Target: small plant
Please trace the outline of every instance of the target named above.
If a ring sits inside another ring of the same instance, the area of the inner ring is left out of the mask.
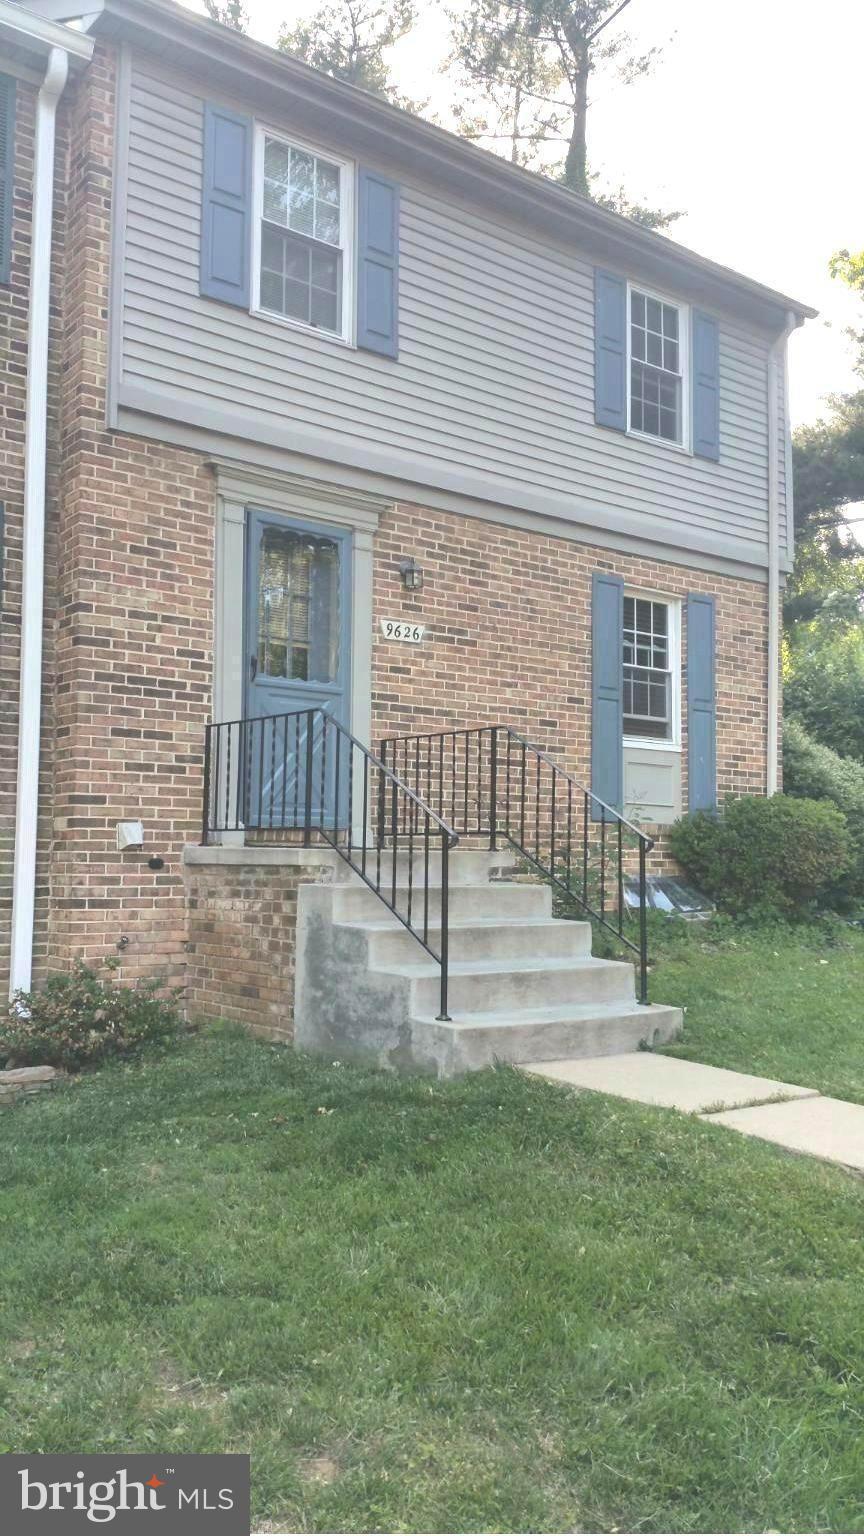
[[[826,802],[778,795],[770,798],[744,797],[728,801],[720,817],[699,811],[678,821],[670,831],[670,849],[692,879],[726,911],[735,914],[801,916],[840,885],[850,865],[851,842],[845,819],[836,807]]]
[[[145,1046],[167,1046],[175,1041],[181,1028],[177,990],[161,998],[159,980],[138,981],[133,987],[115,983],[112,974],[119,962],[112,958],[103,964],[104,976],[78,960],[70,972],[51,976],[40,991],[17,991],[5,1019],[0,1019],[0,1057],[8,1065],[51,1065],[74,1071],[113,1058],[129,1057]]]

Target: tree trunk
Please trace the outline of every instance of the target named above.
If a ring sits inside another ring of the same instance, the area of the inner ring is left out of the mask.
[[[588,84],[591,65],[588,48],[581,36],[570,34],[567,39],[573,53],[576,66],[573,89],[573,124],[565,162],[563,184],[572,190],[585,196],[590,196],[587,165],[587,130]]]

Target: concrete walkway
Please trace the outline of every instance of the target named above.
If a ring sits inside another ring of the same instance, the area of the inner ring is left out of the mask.
[[[643,1103],[696,1114],[700,1118],[857,1171],[864,1171],[864,1106],[824,1097],[813,1089],[646,1052],[613,1056],[545,1062],[522,1066],[522,1070],[576,1088],[597,1091]]]

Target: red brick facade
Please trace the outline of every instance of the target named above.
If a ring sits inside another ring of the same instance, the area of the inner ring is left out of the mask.
[[[66,966],[79,953],[94,959],[120,950],[124,977],[155,972],[190,986],[190,1012],[221,1011],[271,1028],[274,1002],[264,971],[291,976],[283,950],[296,902],[296,881],[265,892],[249,874],[199,870],[184,888],[181,850],[199,837],[204,727],[211,710],[213,668],[215,485],[204,455],[105,428],[115,64],[110,49],[99,47],[91,67],[67,89],[60,112],[50,435],[45,691],[36,974]],[[373,649],[373,741],[383,735],[503,720],[542,743],[568,768],[586,779],[590,744],[590,583],[593,569],[611,568],[631,583],[675,596],[706,589],[718,594],[718,761],[720,794],[762,790],[765,780],[766,589],[471,519],[401,505],[383,516],[375,541],[375,612],[412,610],[429,625],[424,645],[397,650],[377,637]],[[6,552],[0,659],[0,974],[7,968],[14,812],[28,236],[34,92],[20,88],[13,283],[0,297],[7,360],[0,418],[0,498],[6,501]],[[146,823],[146,851],[116,851],[115,823],[134,818]],[[411,600],[401,590],[397,565],[413,554],[426,571],[424,591]],[[165,868],[148,867],[157,854]]]

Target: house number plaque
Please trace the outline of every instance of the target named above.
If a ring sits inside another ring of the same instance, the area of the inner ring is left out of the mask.
[[[412,620],[381,618],[380,623],[381,633],[385,639],[405,643],[420,643],[423,639],[426,625]]]

